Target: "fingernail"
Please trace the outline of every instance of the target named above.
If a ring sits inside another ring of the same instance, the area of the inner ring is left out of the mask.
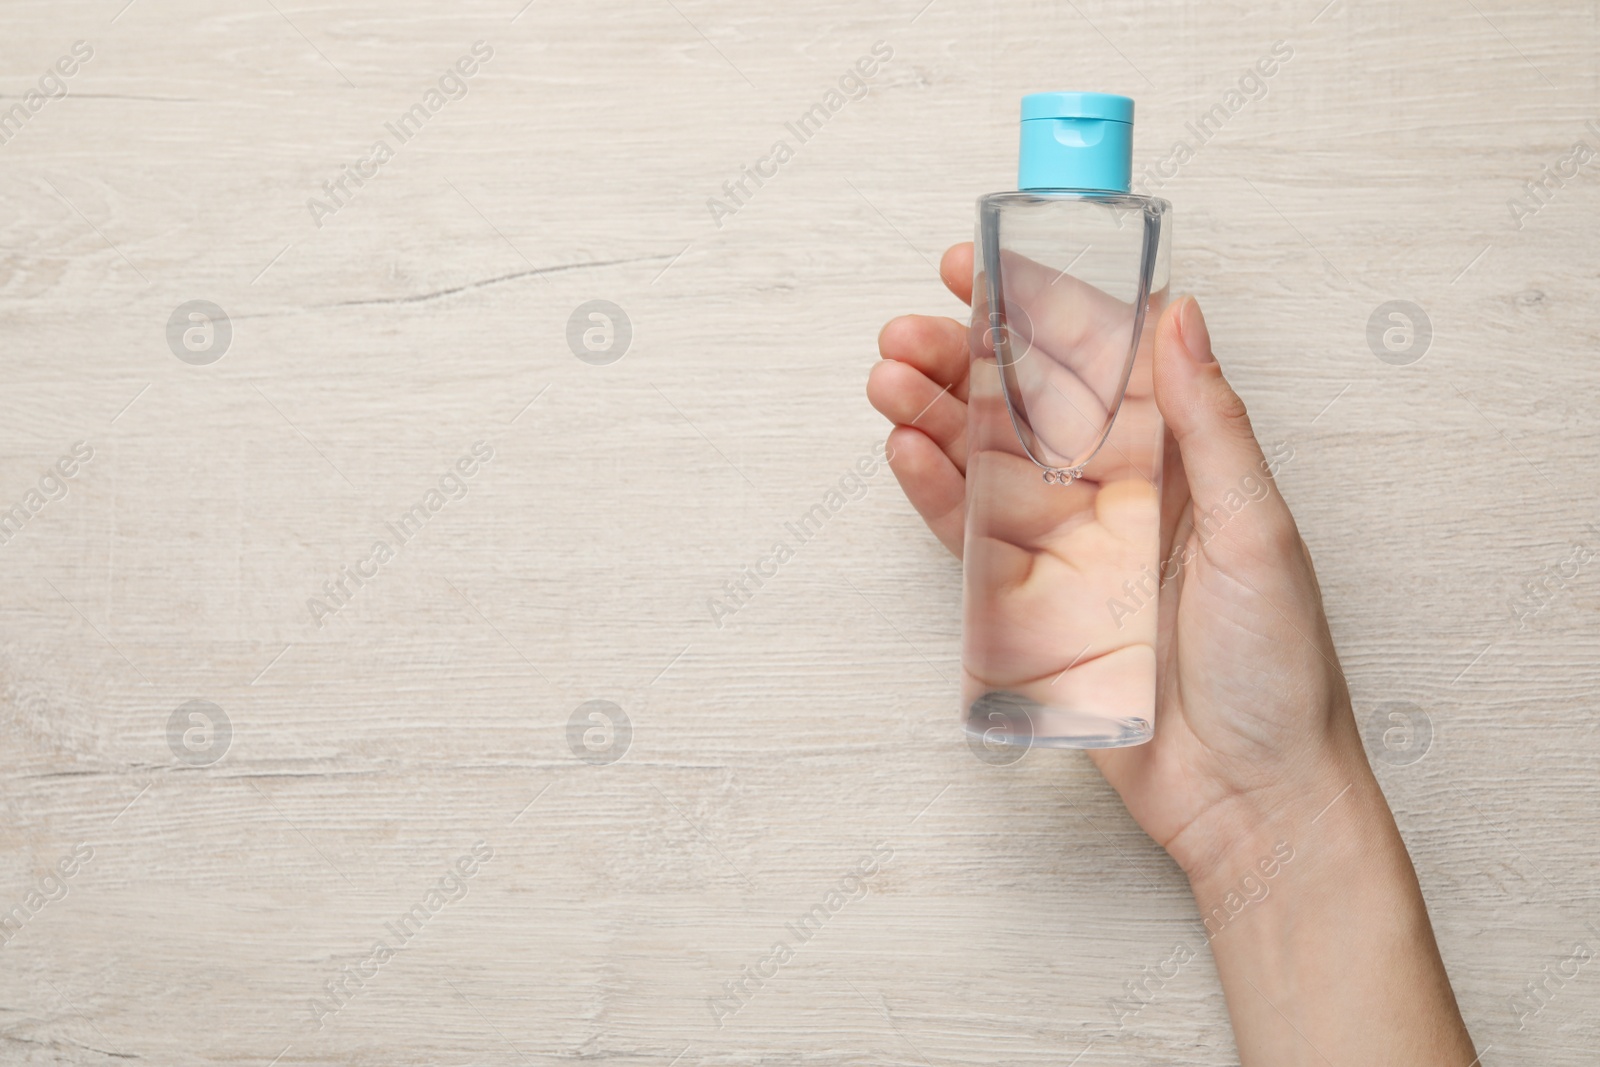
[[[1191,296],[1184,296],[1178,318],[1179,333],[1185,349],[1191,359],[1200,364],[1215,362],[1209,332],[1197,301]]]

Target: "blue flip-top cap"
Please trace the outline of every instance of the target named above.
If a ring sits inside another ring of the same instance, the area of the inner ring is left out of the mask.
[[[1079,92],[1046,92],[1023,96],[1018,189],[1075,189],[1126,193],[1130,189],[1134,100],[1120,95]]]

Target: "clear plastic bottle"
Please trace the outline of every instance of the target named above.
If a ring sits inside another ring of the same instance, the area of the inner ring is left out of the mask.
[[[967,511],[964,548],[963,705],[966,731],[988,743],[1090,748],[1136,745],[1153,737],[1161,620],[1163,425],[1152,394],[1151,349],[1156,321],[1168,297],[1170,204],[1130,193],[1133,100],[1091,93],[1040,93],[1023,98],[1019,191],[987,195],[978,202],[968,415]]]

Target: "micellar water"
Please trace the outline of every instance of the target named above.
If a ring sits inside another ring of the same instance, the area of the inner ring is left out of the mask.
[[[968,415],[967,513],[964,546],[963,704],[966,730],[988,742],[1063,747],[1116,747],[1142,743],[1153,736],[1161,610],[1163,424],[1153,396],[1151,350],[1155,323],[1168,297],[1170,204],[1130,193],[1133,100],[1117,95],[1062,92],[1023,97],[1018,191],[987,195],[978,202]]]

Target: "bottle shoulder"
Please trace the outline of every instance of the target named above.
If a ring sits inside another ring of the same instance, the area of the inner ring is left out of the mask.
[[[1012,209],[1035,210],[1056,203],[1088,203],[1097,204],[1119,211],[1137,211],[1164,216],[1171,212],[1170,202],[1160,198],[1131,193],[1121,193],[1098,190],[1063,190],[1017,190],[992,193],[980,197],[978,201],[980,212]]]

